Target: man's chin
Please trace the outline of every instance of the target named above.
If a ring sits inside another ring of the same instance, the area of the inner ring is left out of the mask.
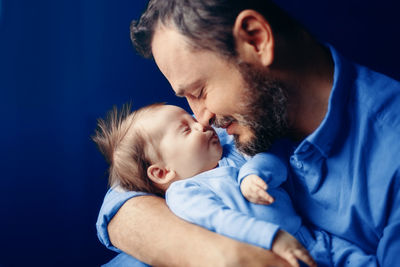
[[[255,151],[255,144],[256,142],[255,137],[247,137],[249,136],[244,137],[239,135],[234,135],[235,145],[236,147],[240,152],[250,156],[253,156],[262,151]]]

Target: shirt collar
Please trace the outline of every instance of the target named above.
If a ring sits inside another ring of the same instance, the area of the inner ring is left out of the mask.
[[[308,143],[310,143],[319,150],[322,155],[326,157],[330,154],[335,140],[340,134],[341,130],[343,130],[344,120],[346,113],[346,108],[348,101],[349,91],[351,88],[351,81],[355,71],[351,64],[344,58],[331,46],[327,45],[331,52],[331,54],[334,64],[334,77],[333,84],[329,100],[327,112],[320,126],[298,146],[295,152],[302,152],[309,146]]]

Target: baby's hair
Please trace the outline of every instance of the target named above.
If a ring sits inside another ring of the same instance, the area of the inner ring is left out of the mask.
[[[150,149],[154,151],[159,159],[159,153],[147,134],[139,127],[135,127],[138,121],[143,115],[164,105],[163,103],[155,103],[141,108],[131,113],[131,104],[126,104],[119,111],[115,106],[107,115],[106,120],[98,119],[98,125],[95,134],[92,138],[97,145],[100,151],[104,156],[109,164],[109,185],[113,186],[118,184],[127,190],[147,192],[162,196],[165,195],[163,191],[154,185],[147,175],[147,168],[152,164],[152,160],[146,152]]]

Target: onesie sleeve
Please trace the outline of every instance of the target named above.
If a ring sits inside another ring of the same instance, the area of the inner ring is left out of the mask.
[[[167,191],[166,196],[166,202],[173,213],[185,220],[203,227],[215,232],[237,240],[265,248],[266,249],[271,249],[273,240],[280,226],[264,221],[260,220],[233,209],[226,205],[217,194],[205,186],[202,186],[193,181],[191,182],[179,181],[172,184]]]
[[[260,177],[268,184],[269,188],[275,188],[280,186],[287,178],[288,171],[287,170],[287,165],[277,156],[273,154],[269,153],[259,153],[252,158],[247,161],[240,169],[238,177],[238,183],[241,184],[242,180],[247,176],[253,174],[257,175]]]
[[[122,251],[112,245],[109,238],[107,227],[109,223],[113,217],[124,203],[131,198],[138,196],[149,195],[148,193],[131,191],[125,191],[118,187],[111,187],[108,191],[105,197],[99,213],[98,218],[96,223],[97,235],[101,243],[110,249],[117,252],[121,252]]]

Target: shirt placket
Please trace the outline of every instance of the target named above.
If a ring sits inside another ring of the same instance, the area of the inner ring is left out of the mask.
[[[323,157],[319,151],[311,144],[307,142],[305,142],[299,146],[290,158],[290,164],[294,173],[299,181],[305,186],[310,193],[316,193],[321,185],[322,178],[322,165],[324,161]]]

